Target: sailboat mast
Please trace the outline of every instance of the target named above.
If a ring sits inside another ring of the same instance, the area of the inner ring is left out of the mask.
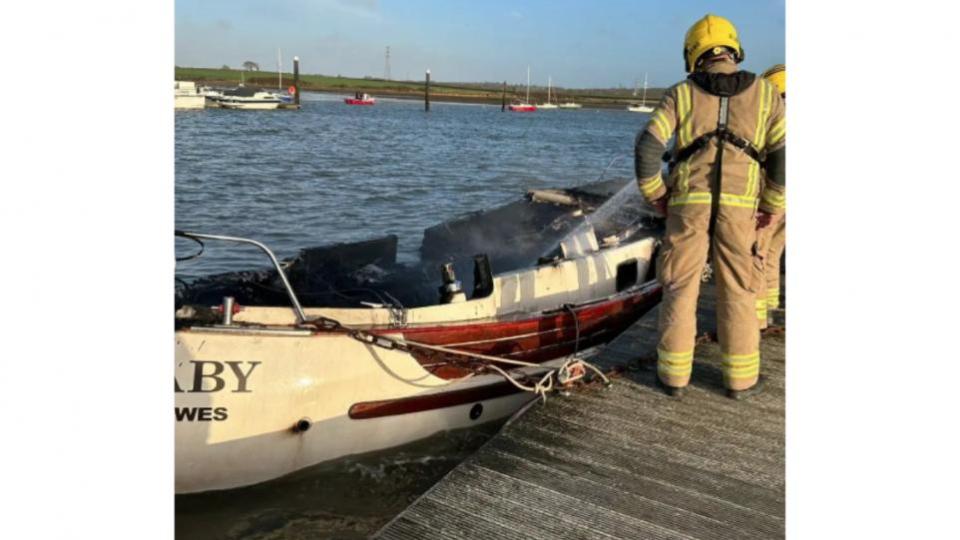
[[[645,71],[644,85],[643,92],[643,96],[642,101],[643,99],[643,105],[646,105],[647,82],[647,74]]]
[[[278,90],[282,90],[282,65],[281,52],[280,48],[278,48]]]
[[[530,68],[528,65],[527,74],[527,83],[526,94],[526,98],[525,102],[529,104],[529,95],[530,75]]]
[[[548,94],[547,103],[549,104],[551,100],[551,94],[552,80],[551,76],[548,76]]]

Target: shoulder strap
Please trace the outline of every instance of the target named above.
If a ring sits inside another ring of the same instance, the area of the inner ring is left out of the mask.
[[[669,152],[664,154],[663,159],[668,162],[670,171],[679,163],[685,161],[705,147],[711,138],[715,138],[729,143],[741,150],[755,161],[761,161],[761,153],[750,141],[738,136],[727,129],[729,114],[729,96],[719,96],[720,101],[717,128],[713,131],[701,135],[685,147],[677,149],[673,156]]]
[[[722,177],[723,179],[722,166],[724,145],[719,143],[715,159],[714,168],[714,177],[711,183],[711,212],[709,224],[708,235],[712,240],[719,209],[720,198],[722,191]],[[717,129],[715,133],[722,134],[727,133],[727,124],[729,116],[729,97],[721,95],[720,99]]]
[[[725,96],[720,96],[720,102],[719,113],[718,117],[717,132],[725,132],[729,116],[729,97]]]

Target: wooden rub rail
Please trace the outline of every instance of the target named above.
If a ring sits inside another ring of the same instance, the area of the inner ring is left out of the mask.
[[[612,389],[592,388],[537,404],[460,465],[374,536],[385,539],[481,538],[486,539],[552,539],[556,538],[653,539],[682,538],[707,539],[764,539],[784,537],[784,336],[766,335],[761,342],[762,372],[765,378],[763,392],[738,402],[724,397],[716,342],[699,344],[691,388],[681,401],[666,396],[655,385],[656,309],[607,347],[597,363],[605,367],[628,367],[615,379]],[[712,287],[705,287],[699,311],[701,330],[713,332],[714,302]]]

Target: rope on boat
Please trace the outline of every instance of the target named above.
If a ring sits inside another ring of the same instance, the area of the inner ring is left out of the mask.
[[[555,389],[555,379],[561,387],[582,378],[587,368],[601,378],[607,387],[611,384],[608,378],[600,369],[585,360],[576,357],[579,344],[579,323],[576,313],[570,304],[563,307],[572,313],[576,330],[575,351],[561,366],[549,370],[532,386],[524,384],[507,371],[499,367],[496,363],[508,364],[520,367],[544,368],[542,364],[490,355],[464,350],[375,334],[363,330],[344,327],[339,321],[325,317],[320,317],[310,322],[325,330],[344,330],[351,337],[367,344],[391,350],[400,350],[407,352],[414,348],[450,354],[484,361],[484,367],[493,370],[519,389],[539,395],[545,403],[548,393]],[[464,379],[474,376],[470,373]]]

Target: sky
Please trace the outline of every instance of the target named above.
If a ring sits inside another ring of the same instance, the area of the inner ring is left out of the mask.
[[[528,65],[533,85],[546,85],[550,75],[555,86],[579,88],[632,87],[648,73],[650,87],[667,87],[684,78],[682,51],[684,35],[689,26],[708,12],[724,16],[736,24],[746,55],[742,68],[760,73],[773,64],[785,62],[785,0],[759,0],[715,2],[696,0],[363,0],[175,0],[175,61],[177,66],[238,68],[247,59],[258,63],[263,70],[276,70],[278,47],[282,52],[284,71],[291,71],[292,56],[300,56],[302,72],[355,77],[385,75],[385,48],[390,46],[390,71],[393,79],[422,79],[427,68],[436,82],[503,82],[525,84]]]

